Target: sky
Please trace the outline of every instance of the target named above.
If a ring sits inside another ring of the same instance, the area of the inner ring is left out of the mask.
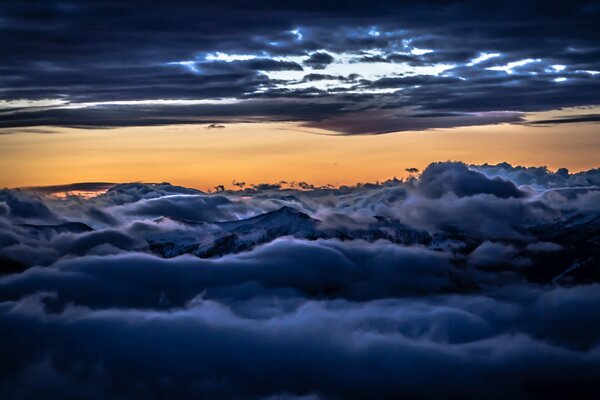
[[[506,1],[491,10],[487,2],[408,1],[397,4],[382,1],[364,2],[303,1],[299,2],[192,2],[48,1],[31,3],[4,2],[0,6],[0,35],[11,40],[0,41],[0,147],[3,169],[12,171],[1,176],[1,186],[45,185],[94,180],[122,182],[127,180],[168,181],[204,188],[241,179],[253,181],[302,180],[333,184],[401,176],[406,167],[423,167],[432,161],[501,162],[579,169],[596,167],[600,90],[600,35],[597,25],[600,9],[597,2]]]
[[[290,400],[391,399],[598,399],[600,367],[600,2],[579,0],[400,0],[78,0],[0,1],[0,399],[158,399]]]
[[[260,183],[276,183],[280,181],[303,181],[318,185],[338,185],[408,177],[407,168],[423,169],[434,160],[459,160],[475,164],[508,162],[514,165],[545,165],[554,170],[565,167],[574,172],[597,166],[600,152],[600,135],[589,131],[595,126],[587,124],[570,124],[566,136],[564,124],[544,127],[505,124],[395,133],[384,135],[357,135],[340,137],[323,130],[303,128],[293,123],[228,124],[224,129],[208,129],[201,125],[178,125],[87,130],[67,128],[48,134],[29,132],[0,136],[0,169],[12,172],[0,176],[0,186],[39,186],[83,182],[167,182],[208,191],[218,185],[234,188],[233,182]]]

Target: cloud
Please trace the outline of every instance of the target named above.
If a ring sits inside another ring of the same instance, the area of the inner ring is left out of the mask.
[[[44,186],[32,187],[28,187],[27,190],[44,194],[66,193],[73,192],[102,192],[111,188],[112,187],[117,185],[116,183],[100,182],[84,182],[80,183],[60,185]]]
[[[216,124],[212,123],[214,124],[208,124],[210,125],[206,126],[206,129],[224,129],[225,127],[225,125]]]
[[[275,6],[268,2],[254,2],[252,8],[237,1],[196,3],[185,1],[153,5],[119,4],[92,0],[74,7],[58,0],[28,6],[9,4],[0,6],[1,31],[5,36],[18,38],[1,46],[3,89],[0,101],[0,125],[5,133],[14,133],[16,128],[34,129],[41,126],[72,126],[92,128],[187,123],[207,124],[249,121],[297,121],[315,124],[330,118],[345,133],[383,133],[398,130],[427,129],[485,123],[480,113],[514,113],[513,118],[504,117],[504,122],[519,122],[520,113],[599,104],[600,74],[598,36],[595,26],[599,10],[586,1],[541,6],[538,1],[508,1],[490,13],[484,2],[403,2],[402,6],[382,1],[370,2],[368,7],[324,2],[317,9],[307,1]],[[353,129],[350,110],[375,111],[384,109],[402,117],[393,126],[377,126]],[[453,114],[452,120],[422,118],[412,114]],[[590,122],[595,116],[577,116],[572,121]],[[330,75],[334,78],[314,80],[315,75]],[[566,123],[565,118],[541,123]],[[465,25],[477,30],[476,36]]]
[[[307,59],[303,61],[304,64],[312,67],[315,69],[324,69],[326,65],[330,64],[334,61],[334,57],[328,53],[322,52],[317,52],[310,55]]]
[[[449,128],[461,126],[469,126],[511,123],[517,123],[523,120],[522,113],[509,112],[495,113],[497,112],[470,114],[455,113],[413,114],[400,110],[369,110],[354,113],[350,115],[340,115],[317,121],[303,122],[304,126],[319,128],[349,135],[382,134],[404,131],[416,131],[440,128]]]
[[[0,349],[0,396],[25,399],[74,395],[84,398],[216,397],[225,399],[314,398],[480,397],[538,399],[563,393],[583,399],[595,388],[600,360],[600,341],[598,251],[597,169],[574,174],[562,169],[512,167],[508,164],[471,166],[455,162],[434,163],[410,179],[332,188],[257,185],[244,190],[208,194],[166,183],[136,183],[115,185],[94,197],[54,197],[43,191],[6,189],[0,192],[0,334],[7,344]]]
[[[218,395],[222,398],[258,398],[289,392],[299,396],[316,393],[325,398],[363,398],[367,396],[422,396],[428,398],[443,395],[456,398],[483,395],[494,397],[543,398],[560,389],[584,398],[595,386],[594,368],[599,364],[598,348],[591,344],[585,352],[569,347],[569,343],[582,341],[561,328],[560,316],[579,307],[591,307],[599,301],[595,287],[548,292],[524,291],[535,299],[533,303],[487,298],[441,298],[431,302],[390,300],[357,304],[345,302],[294,302],[275,305],[260,301],[251,305],[251,313],[215,301],[198,299],[182,309],[166,313],[154,311],[107,309],[97,311],[83,307],[71,306],[58,313],[46,312],[44,302],[52,298],[40,295],[3,305],[2,322],[4,338],[16,344],[4,350],[3,357],[14,360],[9,371],[4,367],[3,375],[12,377],[18,385],[3,387],[5,395],[23,393],[24,398],[34,397],[37,388],[47,395],[59,393],[72,385],[87,396],[143,395],[152,398],[165,395],[190,396]],[[530,326],[525,316],[541,311],[545,318]],[[49,345],[54,349],[49,356],[42,351]],[[263,360],[262,368],[256,368],[256,359]],[[547,339],[564,340],[562,346]],[[27,385],[32,379],[43,386]],[[597,317],[586,320],[597,326]],[[46,335],[35,336],[42,328]]]
[[[593,122],[595,123],[600,122],[600,115],[594,114],[587,114],[585,115],[581,115],[569,117],[563,117],[551,119],[543,120],[534,120],[528,123],[534,125],[542,125],[563,124],[572,123]]]
[[[458,197],[471,196],[477,194],[491,194],[499,198],[520,197],[525,196],[512,182],[497,178],[490,179],[479,173],[470,170],[465,164],[457,163],[432,163],[423,172],[419,181],[419,190],[426,196],[432,198],[438,198],[449,192],[455,193]]]
[[[485,241],[480,245],[471,253],[469,255],[469,262],[475,266],[481,268],[489,268],[497,266],[505,266],[510,264],[517,253],[515,249],[512,246]]]
[[[0,200],[3,204],[3,214],[7,214],[12,219],[16,221],[24,221],[28,220],[39,221],[49,221],[56,222],[59,218],[54,215],[41,199],[29,193],[14,190],[2,189],[0,192]]]
[[[576,173],[569,173],[569,169],[561,168],[555,171],[551,171],[546,167],[535,167],[513,166],[507,163],[500,163],[495,165],[484,164],[482,165],[472,166],[472,169],[479,171],[490,177],[500,177],[511,181],[520,186],[526,185],[539,189],[552,189],[586,187],[588,188],[600,186],[598,169],[593,169]]]
[[[126,215],[144,216],[157,218],[158,217],[166,217],[185,220],[198,221],[211,221],[221,219],[227,219],[227,214],[222,212],[220,208],[230,202],[226,197],[220,196],[188,195],[173,195],[147,199],[143,199],[131,204],[123,206],[120,211]]]
[[[527,250],[531,251],[546,252],[560,251],[563,248],[559,245],[555,243],[549,242],[538,242],[536,243],[531,243],[527,245]]]

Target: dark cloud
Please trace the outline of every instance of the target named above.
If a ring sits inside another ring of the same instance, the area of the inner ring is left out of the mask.
[[[303,71],[302,67],[298,63],[282,61],[277,61],[269,59],[259,59],[255,60],[251,60],[243,63],[246,67],[252,70],[275,71],[283,71],[288,70]]]
[[[110,189],[118,184],[113,183],[103,182],[83,182],[81,183],[58,185],[46,186],[30,187],[26,188],[27,190],[44,194],[64,193],[73,192],[101,192]]]
[[[56,222],[58,219],[44,203],[41,198],[25,191],[2,189],[0,192],[0,204],[4,204],[3,214],[7,214],[8,217],[16,221],[47,221]]]
[[[323,69],[326,65],[330,64],[334,61],[334,57],[327,53],[319,52],[310,55],[303,63],[312,67],[316,69]]]
[[[333,117],[318,121],[303,122],[304,126],[321,128],[348,135],[382,134],[400,131],[416,131],[439,128],[449,128],[461,126],[483,125],[509,123],[518,123],[524,120],[521,113],[508,112],[496,113],[478,113],[474,114],[454,113],[412,114],[407,116],[388,109],[382,110],[357,111],[347,115]]]
[[[519,190],[511,181],[504,180],[498,177],[490,179],[480,173],[470,170],[467,165],[459,163],[433,163],[426,168],[421,175],[419,181],[419,189],[425,196],[433,198],[439,198],[449,192],[455,193],[458,197],[471,196],[478,194],[491,194],[499,198],[519,197],[523,197],[524,193]]]
[[[206,124],[254,120],[323,122],[323,126],[339,126],[344,133],[355,133],[348,123],[334,122],[353,117],[348,110],[391,110],[404,121],[389,127],[361,128],[362,133],[379,133],[393,130],[424,129],[487,123],[486,119],[458,118],[451,122],[416,118],[414,114],[450,113],[456,115],[471,115],[482,112],[525,112],[599,104],[600,72],[597,21],[600,11],[593,1],[566,2],[508,1],[490,11],[486,2],[405,2],[401,5],[383,1],[340,5],[336,2],[293,1],[275,5],[270,2],[254,2],[252,6],[236,1],[199,3],[183,1],[146,3],[91,1],[79,2],[59,1],[30,4],[4,4],[0,6],[0,33],[13,39],[0,44],[0,82],[2,86],[0,124],[6,132],[39,126],[107,127],[181,123]],[[211,105],[136,105],[95,104],[99,102],[166,100],[204,100],[224,98],[241,100],[259,98],[263,102]],[[319,71],[341,82],[353,82],[359,73],[364,79],[351,85],[296,87],[295,83],[313,81]],[[47,100],[89,104],[66,108],[24,102]],[[376,74],[381,63],[404,66],[395,73]],[[445,71],[428,75],[417,69],[447,65]],[[510,72],[490,69],[529,59],[531,63],[514,65]],[[369,63],[370,67],[339,73],[358,62]],[[381,89],[402,89],[402,96],[377,92]],[[342,61],[345,67],[330,74],[327,67]],[[473,62],[483,53],[498,55],[478,63]],[[277,73],[299,73],[292,79],[282,79]]]
[[[2,350],[3,359],[11,361],[10,367],[3,363],[3,376],[11,378],[14,384],[3,386],[4,395],[13,398],[29,398],[80,392],[83,398],[191,396],[230,398],[263,398],[284,392],[302,396],[317,392],[320,398],[410,397],[431,398],[442,396],[455,399],[483,395],[490,398],[526,398],[565,397],[592,398],[599,360],[597,346],[572,347],[573,343],[585,343],[599,322],[592,312],[585,315],[586,324],[566,325],[574,319],[565,317],[575,311],[595,308],[598,304],[597,286],[562,290],[536,290],[514,287],[520,294],[512,300],[506,295],[487,297],[474,296],[444,297],[427,300],[389,300],[363,303],[302,301],[293,298],[278,304],[259,299],[242,306],[200,298],[173,312],[113,309],[95,310],[79,306],[69,306],[62,311],[52,312],[52,297],[41,294],[3,305],[1,320],[3,338],[14,344]],[[52,353],[44,352],[51,345]]]
[[[210,125],[206,126],[206,129],[221,129],[225,128],[225,125],[216,124],[212,123],[214,124],[208,124]]]
[[[514,167],[507,163],[501,163],[494,165],[485,164],[470,167],[473,169],[479,171],[489,177],[501,177],[511,181],[520,186],[525,185],[532,186],[539,189],[552,189],[584,187],[600,187],[600,182],[598,175],[599,169],[593,169],[576,173],[570,173],[568,169],[564,168],[560,168],[554,172],[545,167],[530,167],[518,166]],[[569,194],[565,190],[562,194]],[[572,192],[576,195],[582,193]]]
[[[585,123],[594,122],[592,123],[600,122],[600,115],[596,114],[589,114],[585,115],[581,115],[568,117],[562,117],[544,120],[534,120],[529,122],[529,124],[534,125],[549,125],[556,124],[579,123]]]

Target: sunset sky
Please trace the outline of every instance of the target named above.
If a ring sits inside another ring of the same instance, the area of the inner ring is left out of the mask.
[[[291,123],[230,124],[221,129],[208,129],[201,125],[177,125],[90,130],[67,128],[56,129],[47,134],[28,132],[0,136],[0,169],[8,172],[0,176],[0,186],[39,186],[81,182],[128,182],[132,181],[167,182],[206,190],[220,184],[230,187],[233,180],[251,183],[274,183],[282,180],[303,181],[319,185],[331,184],[335,185],[374,181],[407,176],[405,169],[411,167],[422,169],[432,161],[458,160],[475,164],[507,162],[517,165],[545,165],[554,170],[564,166],[573,172],[597,167],[600,159],[600,133],[597,125],[587,123],[538,127],[508,124],[450,128],[427,131],[411,131],[379,135],[338,136],[327,131],[302,127]]]
[[[600,0],[0,0],[0,400],[97,399],[340,400],[391,399],[600,400]]]
[[[143,2],[91,1],[87,2],[56,1],[35,3],[5,2],[0,6],[0,30],[4,39],[0,46],[0,187],[51,185],[80,182],[166,181],[203,189],[237,180],[253,183],[289,180],[335,185],[402,177],[407,167],[423,168],[432,161],[458,160],[470,163],[508,163],[531,166],[566,167],[573,171],[597,167],[600,153],[600,55],[597,3],[502,2],[491,13],[484,4],[429,2],[378,3],[364,9],[361,2],[306,2],[248,7],[245,2],[232,2],[226,7],[217,2],[147,4]]]

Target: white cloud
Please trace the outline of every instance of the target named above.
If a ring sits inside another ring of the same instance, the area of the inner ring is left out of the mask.
[[[250,54],[242,54],[228,53],[217,52],[213,53],[210,53],[205,56],[205,61],[223,61],[227,62],[240,61],[245,61],[254,59],[259,58],[259,56]]]
[[[483,52],[477,57],[473,59],[466,65],[471,66],[472,66],[490,59],[502,55],[499,53],[489,53]]]
[[[541,59],[523,59],[525,60],[521,60],[509,63],[503,66],[498,66],[486,68],[488,70],[499,71],[503,71],[507,73],[507,74],[511,74],[514,72],[514,68],[520,67],[531,63],[537,62],[541,62]]]
[[[62,99],[42,99],[38,100],[20,99],[15,100],[0,100],[0,109],[26,108],[51,107],[60,106],[68,104],[68,100]]]
[[[290,33],[291,33],[296,36],[296,40],[301,41],[303,39],[303,35],[300,30],[300,28],[296,28],[296,29],[290,31]]]
[[[411,50],[411,54],[416,55],[422,55],[426,54],[431,53],[434,51],[430,49],[426,49],[412,48]]]
[[[382,78],[419,75],[438,76],[455,65],[450,64],[438,64],[422,66],[413,66],[406,63],[380,62],[367,62],[359,60],[366,54],[374,56],[383,56],[388,54],[381,49],[369,49],[359,52],[345,52],[341,53],[327,52],[335,58],[333,62],[319,69],[304,65],[304,71],[260,71],[273,80],[285,81],[276,85],[276,87],[294,89],[302,89],[312,87],[325,90],[330,89],[348,89],[353,87],[354,83],[335,80],[327,80],[308,82],[301,82],[305,76],[312,73],[317,74],[346,77],[356,74],[367,80],[377,80]],[[275,57],[274,60],[279,61],[293,62],[301,64],[308,56],[287,56],[285,57]],[[375,93],[375,89],[357,89],[356,92],[367,93]],[[393,92],[398,89],[384,89],[385,93]],[[323,49],[318,52],[325,52]]]

